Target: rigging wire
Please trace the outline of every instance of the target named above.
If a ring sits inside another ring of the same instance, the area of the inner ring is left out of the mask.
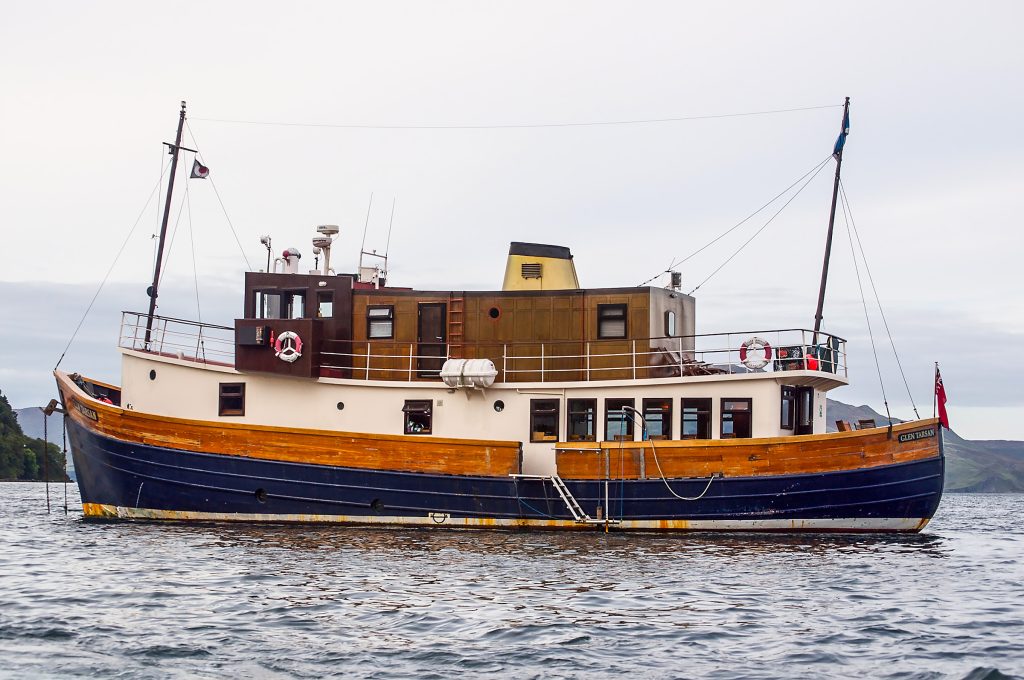
[[[674,259],[667,269],[656,274],[639,285],[641,287],[654,280],[663,274],[668,273],[676,267],[684,263],[723,238],[727,235],[741,226],[768,207],[807,177],[818,170],[832,158],[831,154],[820,162],[766,203],[718,236],[700,248],[683,258],[678,260]]]
[[[247,270],[252,271],[253,269],[247,257],[236,230],[228,213],[211,174],[206,177],[209,181],[228,224],[236,243],[245,262]],[[189,124],[188,119],[186,119],[185,124],[194,146],[199,149],[199,144]],[[205,166],[206,165],[200,152],[195,154]]]
[[[826,161],[820,164],[814,172],[792,196],[753,234],[717,268],[687,294],[691,295],[719,272],[765,229],[769,226],[782,211],[797,197],[801,194],[804,189],[808,186],[827,164],[827,158]]]
[[[146,202],[121,245],[90,302],[78,323],[54,367],[54,371],[60,366],[68,350],[75,339],[89,313],[128,243],[142,219],[145,212],[161,184],[161,179],[158,179],[150,193]],[[170,160],[166,165],[170,166]]]
[[[189,189],[189,184],[186,182],[185,194],[188,225],[188,229],[190,241],[193,269],[193,274],[195,291],[197,314],[197,322],[202,323],[201,311],[196,258],[194,239],[193,225],[191,213],[191,205]]]
[[[160,272],[158,282],[158,286],[162,283],[163,277],[166,273],[169,267],[170,258],[173,251],[173,247],[178,229],[180,224],[181,218],[185,208],[185,203],[188,193],[186,184],[186,191],[180,200],[178,211],[167,247],[167,249]]]
[[[860,294],[870,341],[882,396],[886,411],[886,416],[891,428],[892,420],[886,395],[876,346],[874,341],[872,327],[862,283],[857,256],[853,241],[852,231],[845,201],[842,204],[843,215],[851,250],[858,287]]]
[[[864,267],[878,307],[879,312],[897,363],[898,368],[909,398],[916,418],[921,419],[906,377],[899,354],[896,349],[894,342],[880,299],[879,295],[870,270],[859,234],[842,181],[840,179],[840,194],[844,207],[844,211],[848,212],[850,221]]]
[[[659,118],[619,120],[539,123],[471,124],[400,124],[392,125],[313,123],[206,118],[193,118],[192,120],[206,122],[285,127],[398,130],[468,130],[491,129],[524,129],[613,126],[665,123],[776,114],[835,108],[843,106],[838,104],[719,114],[712,114]]]

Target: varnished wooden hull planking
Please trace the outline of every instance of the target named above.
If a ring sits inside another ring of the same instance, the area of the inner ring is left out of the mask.
[[[204,439],[128,431],[151,422],[142,413],[112,429],[109,422],[122,410],[91,401],[64,382],[61,391],[69,410],[68,430],[86,517],[101,519],[124,518],[146,519],[333,522],[357,524],[404,524],[424,526],[584,529],[593,526],[577,523],[548,480],[514,478],[493,468],[493,457],[486,474],[436,472],[425,463],[420,471],[358,467],[337,456],[297,461],[297,455],[280,457],[285,446],[272,438],[266,450],[250,440],[246,452],[193,451]],[[940,449],[933,455],[909,456],[901,462],[887,462],[885,453],[865,457],[862,465],[841,469],[759,474],[751,467],[745,475],[664,480],[648,469],[646,475],[620,478],[565,479],[567,487],[589,516],[614,518],[611,529],[646,530],[853,531],[919,531],[933,515],[942,493],[943,461]],[[500,452],[512,447],[492,442],[458,442],[479,452],[491,445]],[[440,451],[452,451],[452,441],[424,438],[425,445],[436,442]],[[725,442],[723,447],[737,452],[750,445]],[[870,443],[878,432],[867,432],[861,439]],[[367,441],[405,439],[367,437]],[[425,458],[432,458],[428,450],[418,451]],[[661,463],[672,465],[670,453]]]

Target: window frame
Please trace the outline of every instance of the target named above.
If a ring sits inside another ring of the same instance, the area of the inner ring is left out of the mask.
[[[609,399],[607,397],[604,401],[604,441],[635,441],[634,417],[627,417],[623,407],[628,406],[635,409],[635,398],[615,398]],[[609,415],[612,410],[609,405],[612,403],[622,405],[614,411],[621,411],[623,414],[623,420],[626,424],[626,432],[623,434],[618,434],[609,439],[609,428],[610,424]],[[621,439],[615,437],[622,437]]]
[[[282,291],[275,289],[257,289],[253,291],[254,295],[254,318],[261,319],[280,319],[284,300]],[[268,315],[269,302],[271,297],[276,298],[277,304],[277,316],[272,316]]]
[[[780,406],[780,429],[789,430],[796,430],[796,422],[797,392],[794,386],[781,385]],[[789,406],[788,413],[788,424],[787,421],[787,410],[786,408],[787,402]]]
[[[218,416],[223,417],[237,417],[245,415],[245,407],[246,383],[243,382],[239,383],[231,382],[233,383],[219,383],[218,398]],[[225,399],[240,399],[240,408],[225,408]],[[225,388],[232,389],[239,388],[237,394],[231,393],[227,393]]]
[[[678,329],[677,324],[677,316],[675,310],[666,310],[664,314],[664,336],[668,338],[677,337],[677,333]]]
[[[753,438],[752,398],[721,398],[720,405],[720,439],[736,439]],[[736,425],[735,414],[743,414],[747,416],[749,432],[746,436],[741,436],[736,433]],[[743,410],[726,410],[726,403],[729,402],[747,403],[747,409]],[[733,433],[727,437],[725,431],[726,415],[734,416],[731,420],[733,424]]]
[[[368,340],[383,340],[394,339],[395,335],[395,322],[394,305],[368,305],[366,312],[366,321],[367,325],[366,334]],[[385,321],[390,325],[390,333],[387,335],[373,335],[373,330],[375,326],[374,321],[378,322]],[[381,315],[373,316],[374,311],[388,311],[386,316]]]
[[[598,339],[625,339],[629,337],[628,332],[628,303],[597,304],[597,333]],[[621,315],[622,331],[621,335],[616,335],[608,334],[604,328],[604,322],[609,321],[618,321]]]
[[[699,397],[692,398],[682,398],[681,403],[680,440],[712,440],[712,434],[711,426],[713,405],[713,398]],[[698,431],[696,435],[685,434],[687,408],[696,409],[696,425]],[[707,435],[702,438],[701,434]]]
[[[566,441],[578,442],[579,441],[597,441],[597,416],[598,414],[596,398],[582,398],[578,399],[567,399]],[[591,433],[574,438],[573,429],[573,425],[574,417],[584,416],[589,411],[590,417],[590,427]],[[581,403],[586,410],[574,410],[574,405],[578,408]]]
[[[536,443],[551,442],[559,442],[560,400],[556,399],[530,399],[530,442]],[[535,425],[537,416],[549,417],[553,414],[554,435],[547,435],[537,436],[538,430]]]
[[[414,400],[405,400],[402,410],[403,414],[403,433],[407,435],[431,435],[433,431],[433,400],[429,399],[425,400],[419,399]],[[413,414],[426,414],[427,424],[425,428],[417,431],[411,428],[410,415]]]
[[[316,296],[316,308],[317,318],[327,319],[328,318],[334,318],[334,291],[328,290],[326,291],[318,290]],[[330,306],[330,314],[325,316],[322,312],[325,303]]]
[[[667,409],[659,409],[658,411],[663,413],[662,422],[662,433],[656,437],[657,440],[672,440],[672,424],[674,405],[674,399],[670,397],[663,397],[661,398],[644,398],[641,403],[645,434],[644,442],[655,438],[651,436],[648,424],[649,405],[667,402]]]

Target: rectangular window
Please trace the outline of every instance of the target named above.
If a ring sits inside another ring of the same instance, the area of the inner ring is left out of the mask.
[[[333,318],[333,292],[318,292],[317,297],[317,314],[318,318]]]
[[[283,318],[294,319],[302,319],[305,315],[305,291],[288,291],[283,294],[283,301],[285,305]]]
[[[597,306],[598,322],[598,339],[606,339],[627,338],[627,304],[600,304]]]
[[[634,414],[632,410],[634,403],[634,399],[605,399],[606,441],[632,441],[634,429]]]
[[[266,319],[277,319],[281,318],[281,294],[276,292],[264,291],[255,291],[255,317]]]
[[[664,440],[671,439],[672,403],[672,399],[668,398],[644,399],[642,403],[644,421],[646,428],[646,434],[645,439]]]
[[[571,399],[567,401],[568,411],[567,437],[568,441],[596,441],[596,399]]]
[[[369,339],[389,339],[394,337],[394,310],[393,306],[376,306],[367,308],[367,334]]]
[[[676,313],[670,310],[665,312],[665,322],[664,335],[667,337],[675,337],[677,332],[676,325]]]
[[[781,401],[780,424],[780,429],[794,430],[795,424],[796,388],[789,386],[782,386],[781,391]]]
[[[711,439],[711,399],[682,399],[682,426],[681,439]]]
[[[432,400],[406,400],[402,410],[404,413],[404,434],[432,434]]]
[[[533,399],[530,403],[530,424],[530,442],[558,441],[559,406],[559,399]]]
[[[724,398],[721,402],[722,406],[721,421],[721,435],[722,439],[733,438],[752,438],[752,399],[732,399]]]
[[[219,416],[244,416],[245,410],[245,383],[220,383],[219,388]]]

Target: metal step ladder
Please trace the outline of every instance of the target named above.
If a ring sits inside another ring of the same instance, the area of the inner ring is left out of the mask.
[[[585,512],[561,478],[557,475],[538,475],[512,474],[511,477],[518,479],[524,479],[544,481],[550,481],[552,485],[563,501],[575,521],[580,524],[607,525],[619,524],[620,520],[605,518],[593,518]]]

